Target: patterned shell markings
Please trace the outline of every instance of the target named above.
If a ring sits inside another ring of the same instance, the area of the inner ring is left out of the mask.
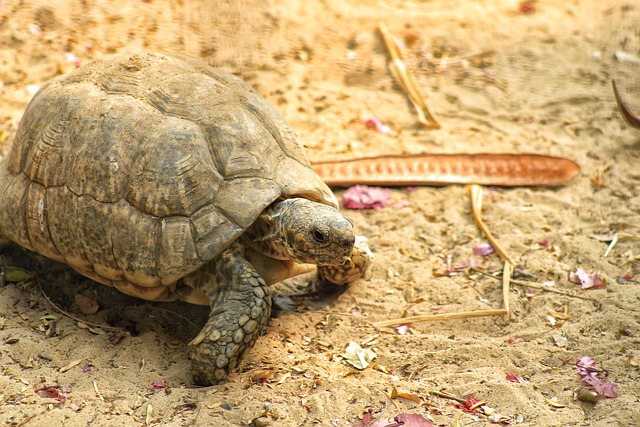
[[[127,282],[146,287],[172,284],[224,250],[251,224],[263,209],[278,198],[299,195],[331,205],[337,204],[330,191],[311,169],[292,132],[276,110],[239,79],[211,68],[198,61],[161,55],[136,55],[96,61],[43,87],[25,113],[9,162],[11,173],[22,172],[28,179],[28,191],[22,202],[26,217],[27,240],[23,244],[51,257],[65,262],[87,276],[108,284]]]

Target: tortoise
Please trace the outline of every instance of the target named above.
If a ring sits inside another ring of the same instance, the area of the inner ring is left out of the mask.
[[[233,75],[186,56],[144,53],[101,58],[44,84],[30,102],[19,125],[10,153],[0,162],[0,244],[13,243],[67,265],[92,280],[113,287],[126,294],[154,301],[183,301],[211,305],[210,317],[189,348],[195,382],[204,386],[223,382],[247,348],[252,346],[270,317],[272,284],[305,269],[305,264],[315,264],[328,280],[341,284],[360,278],[368,264],[368,251],[355,243],[353,220],[339,212],[335,196],[311,167],[296,136],[280,114],[249,85]]]

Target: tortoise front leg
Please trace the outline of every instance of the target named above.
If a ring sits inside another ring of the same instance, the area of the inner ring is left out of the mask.
[[[239,245],[234,245],[193,275],[184,279],[187,284],[199,289],[207,295],[211,302],[211,311],[208,321],[199,334],[190,344],[194,346],[191,352],[192,368],[195,383],[201,385],[210,385],[222,382],[237,364],[243,352],[254,344],[269,319],[271,308],[271,298],[267,291],[265,282],[245,258]]]
[[[367,242],[366,236],[357,236],[350,258],[341,264],[334,266],[318,266],[318,275],[322,280],[327,281],[336,285],[345,285],[364,277],[371,263],[373,256]]]

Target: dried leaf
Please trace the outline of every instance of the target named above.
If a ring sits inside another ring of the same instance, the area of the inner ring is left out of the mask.
[[[418,404],[422,404],[422,399],[416,394],[412,393],[398,392],[397,388],[394,386],[390,395],[390,399],[402,398],[406,399]]]
[[[569,314],[561,312],[556,311],[551,309],[547,309],[548,314],[556,319],[566,320],[570,319],[571,316]]]
[[[78,365],[82,362],[83,359],[78,359],[73,361],[66,366],[59,369],[59,373],[63,373],[67,371]]]
[[[266,368],[268,369],[261,369],[254,372],[251,376],[251,380],[252,382],[261,383],[266,383],[270,381],[274,374],[274,370],[272,369]]]
[[[154,413],[152,405],[149,403],[146,408],[145,425],[147,426],[151,425],[153,422]]]
[[[555,343],[555,345],[561,348],[562,348],[566,347],[568,343],[568,339],[566,337],[559,335],[553,335],[553,339]]]
[[[3,271],[5,280],[9,282],[17,283],[35,279],[35,275],[30,271],[15,267],[5,267],[1,270]]]
[[[563,408],[567,406],[554,400],[547,398],[544,399],[546,403],[556,408]]]
[[[280,385],[284,384],[285,381],[290,378],[292,374],[289,372],[288,372],[283,375],[282,376],[277,382],[278,385]]]
[[[76,294],[75,298],[75,302],[78,306],[81,312],[86,315],[93,314],[97,312],[99,308],[97,301],[91,298],[81,294]]]
[[[371,368],[389,375],[390,371],[386,366],[380,365],[376,363],[372,363],[371,366]]]
[[[38,389],[34,390],[34,392],[44,397],[57,399],[61,403],[67,401],[67,393],[62,390],[60,386],[45,386]]]
[[[355,342],[351,341],[343,353],[340,354],[340,357],[349,364],[357,369],[362,370],[366,368],[376,357],[375,353],[371,348],[364,349],[359,345]]]

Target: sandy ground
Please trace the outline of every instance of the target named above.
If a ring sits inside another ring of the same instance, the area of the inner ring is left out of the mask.
[[[515,285],[511,289],[512,319],[489,318],[418,323],[403,335],[393,328],[376,329],[371,323],[401,316],[501,308],[501,281],[468,270],[452,277],[441,277],[448,255],[458,265],[470,259],[474,247],[484,241],[470,215],[470,204],[464,187],[397,189],[392,192],[393,205],[378,211],[350,211],[360,233],[369,237],[376,260],[369,277],[338,293],[296,298],[294,309],[280,312],[226,384],[203,389],[192,386],[185,350],[207,313],[177,304],[151,304],[116,294],[67,272],[42,278],[42,286],[8,283],[0,289],[0,421],[5,425],[52,426],[235,425],[308,425],[351,426],[369,409],[378,418],[405,412],[422,414],[442,426],[476,426],[492,424],[485,414],[463,412],[452,400],[429,392],[445,392],[464,399],[473,395],[517,426],[640,426],[640,245],[638,240],[622,240],[604,257],[608,244],[592,235],[640,234],[640,131],[627,127],[616,108],[609,80],[615,76],[632,110],[640,114],[639,1],[553,0],[523,3],[513,0],[393,1],[237,2],[61,0],[54,2],[0,0],[0,152],[6,153],[24,109],[37,87],[51,77],[109,53],[145,51],[184,52],[241,75],[275,104],[299,133],[311,159],[347,158],[386,153],[495,151],[548,153],[572,158],[582,166],[582,176],[558,190],[522,188],[492,191],[485,202],[484,219],[518,263],[517,279],[536,284],[553,281],[552,292]],[[438,131],[419,129],[410,105],[388,74],[387,57],[375,27],[381,22],[408,45],[409,62],[444,126]],[[592,356],[619,388],[619,397],[594,403],[573,400],[573,390],[581,383],[574,366],[580,356]],[[373,364],[361,372],[336,359],[350,341],[364,342],[378,355]],[[585,290],[567,280],[568,270],[598,271],[605,288]],[[54,336],[46,336],[43,316],[58,313],[46,298],[75,317],[60,316]],[[73,301],[79,292],[98,300],[99,312],[85,316]],[[362,118],[381,117],[396,133],[388,136],[364,127]],[[67,394],[66,402],[33,391],[44,386],[59,386]],[[495,254],[476,267],[485,272],[500,272],[502,264]],[[421,403],[390,397],[393,388],[419,398]],[[552,328],[549,312],[569,313]],[[629,60],[614,58],[616,50],[636,56]],[[52,268],[46,262],[32,261],[29,268]],[[522,383],[507,380],[510,373],[524,378]],[[87,328],[88,322],[117,328]],[[473,55],[489,51],[481,60]]]

